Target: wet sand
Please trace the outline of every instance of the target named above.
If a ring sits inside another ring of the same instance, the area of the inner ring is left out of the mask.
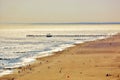
[[[2,77],[0,77],[0,80],[120,80],[120,34],[113,36],[110,38],[99,40],[88,42],[81,44],[77,44],[76,46],[68,48],[63,51],[54,53],[55,55],[50,56],[42,58],[37,58],[37,60],[34,64],[28,65],[24,67],[21,67],[15,70],[14,74],[7,75]]]

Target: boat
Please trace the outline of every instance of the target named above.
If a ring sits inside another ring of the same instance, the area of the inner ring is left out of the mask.
[[[52,35],[50,33],[45,36],[47,37],[52,37]]]

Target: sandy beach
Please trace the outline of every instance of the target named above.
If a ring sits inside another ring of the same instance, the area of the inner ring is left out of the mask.
[[[14,70],[16,71],[12,74],[3,76],[4,77],[0,77],[0,80],[120,80],[120,34],[118,34],[106,39],[99,40],[88,42],[81,44],[76,44],[76,46],[68,48],[62,51],[54,53],[55,55],[50,56],[42,58],[37,58],[37,61],[33,64],[28,65],[24,67],[21,67],[17,69]]]

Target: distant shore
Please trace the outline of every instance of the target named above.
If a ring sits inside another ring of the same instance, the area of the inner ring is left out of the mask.
[[[118,34],[111,37],[110,38],[93,41],[88,42],[81,44],[76,44],[76,46],[72,47],[70,47],[62,51],[56,52],[54,53],[55,55],[45,57],[41,58],[37,58],[37,60],[35,63],[27,65],[27,66],[16,68],[13,74],[6,75],[2,77],[0,77],[0,80],[119,80],[120,78],[120,34]]]

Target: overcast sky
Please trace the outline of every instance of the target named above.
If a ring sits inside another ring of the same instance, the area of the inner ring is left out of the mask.
[[[47,23],[51,22],[53,23],[58,22],[62,23],[60,22],[120,22],[120,0],[0,0],[0,23],[29,23],[34,22]]]

